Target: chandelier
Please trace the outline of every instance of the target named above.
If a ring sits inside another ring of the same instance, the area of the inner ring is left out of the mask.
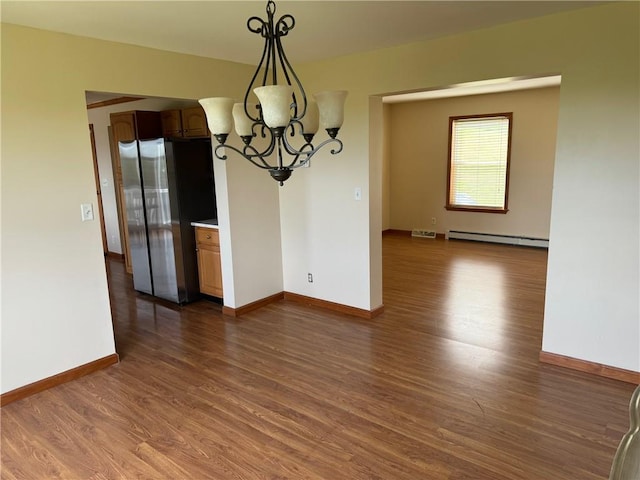
[[[255,16],[248,19],[247,26],[251,32],[259,34],[265,40],[261,59],[245,94],[243,103],[235,103],[234,99],[223,97],[208,98],[199,100],[206,113],[209,129],[218,142],[214,150],[216,157],[222,160],[227,160],[226,149],[232,150],[256,166],[269,171],[270,175],[282,185],[291,175],[293,169],[309,165],[310,160],[321,148],[330,143],[334,143],[331,153],[336,154],[342,151],[343,143],[336,137],[343,122],[346,91],[324,91],[313,95],[315,101],[308,98],[283,49],[282,40],[295,26],[295,19],[290,15],[284,15],[276,22],[274,18],[276,7],[273,1],[269,0],[266,9],[267,21]],[[226,142],[233,125],[244,145],[240,149]],[[312,142],[321,124],[330,137],[315,146]],[[258,134],[265,140],[258,149],[251,143]],[[250,98],[253,91],[259,103],[253,103]]]

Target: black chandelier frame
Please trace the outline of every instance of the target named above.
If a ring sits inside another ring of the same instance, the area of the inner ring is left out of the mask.
[[[328,139],[315,146],[312,144],[314,133],[303,133],[302,119],[307,111],[308,101],[303,87],[284,51],[281,40],[295,27],[295,18],[287,13],[274,22],[276,7],[273,0],[269,0],[266,7],[267,20],[252,15],[247,21],[247,28],[252,32],[260,35],[264,40],[264,47],[260,61],[245,93],[243,105],[245,115],[253,122],[251,129],[252,134],[240,136],[244,144],[241,149],[226,143],[228,134],[213,134],[219,143],[214,150],[217,159],[227,160],[226,149],[234,151],[259,168],[268,170],[271,176],[282,185],[290,177],[293,170],[308,165],[311,158],[321,149],[328,144],[335,143],[336,147],[330,150],[331,154],[339,154],[343,148],[343,143],[336,137],[340,128],[327,128]],[[293,113],[287,126],[272,128],[266,125],[260,105],[256,105],[257,115],[249,111],[249,97],[254,88],[261,86],[278,85],[279,79],[293,88],[291,108]],[[263,139],[269,137],[269,144],[261,151],[251,145],[252,140],[259,134]],[[304,140],[302,147],[296,148],[287,137],[294,137],[298,128]],[[277,156],[277,165],[271,165],[267,159],[275,152]],[[288,160],[284,160],[284,152],[294,158]],[[262,72],[261,84],[256,83]],[[296,99],[301,98],[301,105]]]

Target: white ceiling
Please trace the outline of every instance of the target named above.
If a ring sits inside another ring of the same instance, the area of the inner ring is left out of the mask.
[[[250,16],[265,17],[266,1],[19,1],[1,0],[0,5],[2,22],[184,53],[254,64],[258,63],[262,49],[262,42],[259,36],[248,31],[245,24]],[[296,27],[282,43],[292,63],[312,61],[450,35],[500,24],[595,5],[602,2],[586,1],[299,1],[278,1],[276,16],[289,13],[295,17]]]

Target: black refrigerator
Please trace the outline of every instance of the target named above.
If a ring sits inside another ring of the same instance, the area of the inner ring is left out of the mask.
[[[135,290],[181,304],[200,298],[194,230],[190,222],[217,218],[211,139],[170,139],[157,138],[130,142],[119,142],[119,147],[133,275],[133,281]]]

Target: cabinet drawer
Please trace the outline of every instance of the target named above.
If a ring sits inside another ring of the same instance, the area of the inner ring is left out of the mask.
[[[196,237],[196,243],[210,245],[219,245],[219,233],[217,229],[204,228],[200,227],[196,227],[195,231]]]

